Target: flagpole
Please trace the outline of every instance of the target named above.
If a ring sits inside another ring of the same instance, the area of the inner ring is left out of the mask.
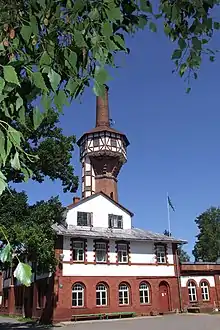
[[[168,196],[168,191],[167,194],[167,210],[168,224],[168,228],[169,236],[171,236],[171,230],[170,215],[170,208],[168,200],[169,194]]]

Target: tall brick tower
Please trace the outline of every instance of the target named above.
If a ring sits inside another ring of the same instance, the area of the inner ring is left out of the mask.
[[[82,164],[82,199],[101,191],[103,192],[117,202],[118,200],[117,177],[122,166],[127,160],[127,154],[126,150],[129,143],[126,135],[110,127],[108,96],[108,88],[106,85],[105,96],[96,98],[96,127],[90,131],[83,134],[83,136],[79,139],[77,143],[80,148],[80,160]]]

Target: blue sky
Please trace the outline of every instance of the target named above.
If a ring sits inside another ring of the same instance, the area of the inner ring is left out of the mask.
[[[176,210],[175,214],[171,212],[171,231],[174,236],[185,239],[189,242],[185,249],[190,253],[193,247],[197,230],[194,221],[195,217],[212,205],[218,206],[220,199],[220,130],[219,85],[220,58],[214,64],[204,60],[200,71],[198,80],[192,83],[192,90],[191,94],[186,94],[184,81],[172,73],[174,66],[170,59],[173,46],[162,33],[152,33],[145,31],[137,34],[134,38],[128,39],[128,45],[131,49],[130,56],[122,56],[120,60],[121,68],[112,72],[113,80],[109,83],[110,89],[109,93],[111,118],[116,122],[115,127],[126,134],[131,143],[128,149],[128,163],[122,168],[119,178],[119,199],[121,203],[135,214],[133,220],[134,226],[162,233],[167,226],[166,192],[168,191]],[[92,91],[88,89],[83,96],[80,102],[75,100],[70,107],[65,110],[60,122],[66,134],[76,134],[78,139],[81,134],[95,125],[95,98]],[[18,190],[27,190],[30,203],[58,195],[65,206],[72,202],[72,194],[63,194],[60,182],[51,182],[47,179],[44,184],[31,183],[15,185]],[[76,175],[81,175],[81,170],[77,146],[72,159]]]

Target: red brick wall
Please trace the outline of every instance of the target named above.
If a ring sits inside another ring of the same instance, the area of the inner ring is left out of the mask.
[[[213,309],[217,303],[216,288],[214,287],[210,287],[209,290],[210,300],[208,301],[203,301],[202,298],[201,288],[198,285],[197,288],[197,302],[190,302],[189,299],[188,292],[188,288],[186,287],[182,287],[182,292],[183,308],[186,309],[191,306],[196,305],[197,305],[200,307],[201,311],[208,311]]]
[[[121,277],[109,277],[104,281],[108,286],[109,289],[108,294],[108,306],[104,307],[96,306],[96,285],[105,279],[98,277],[88,277],[60,277],[60,284],[62,284],[62,288],[59,288],[57,306],[54,315],[54,320],[58,321],[63,320],[70,320],[72,315],[77,314],[97,313],[127,311],[135,311],[138,315],[145,314],[147,315],[152,313],[156,314],[160,313],[159,285],[161,281],[165,281],[169,284],[170,298],[170,311],[172,311],[179,308],[179,299],[177,279],[176,277],[164,278],[150,278],[126,277],[126,279]],[[84,284],[85,288],[85,307],[72,307],[72,285],[77,282],[80,282]],[[118,285],[124,280],[131,288],[130,304],[127,306],[119,306],[118,299]],[[149,282],[151,289],[151,301],[149,305],[140,305],[139,296],[139,284],[143,281]]]

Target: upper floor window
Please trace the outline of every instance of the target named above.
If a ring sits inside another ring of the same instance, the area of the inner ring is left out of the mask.
[[[77,226],[91,226],[92,224],[92,213],[88,212],[77,212]]]
[[[156,248],[156,254],[157,262],[160,263],[166,263],[166,249],[164,245],[157,245]]]
[[[117,255],[118,263],[128,263],[128,245],[125,243],[118,243],[117,248]]]
[[[109,224],[109,228],[118,228],[122,229],[123,227],[123,217],[119,215],[109,214],[108,216]]]
[[[210,300],[209,295],[209,287],[207,282],[206,281],[202,281],[201,283],[201,287],[202,299],[204,301],[208,301]]]
[[[73,285],[72,290],[72,306],[75,307],[83,307],[84,305],[84,287],[81,283],[77,283]]]
[[[192,281],[191,280],[188,284],[188,289],[189,301],[192,302],[196,302],[197,300],[197,295],[196,286],[194,282]]]
[[[84,241],[73,241],[73,260],[76,261],[84,261]]]
[[[95,254],[96,262],[100,262],[104,263],[107,262],[107,244],[104,242],[96,242],[95,245]]]

